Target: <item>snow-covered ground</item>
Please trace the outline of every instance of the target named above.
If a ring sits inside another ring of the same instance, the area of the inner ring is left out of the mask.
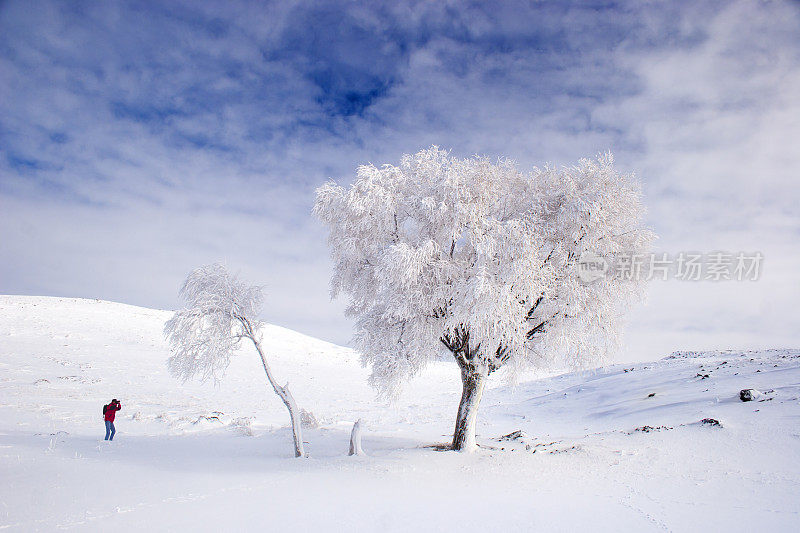
[[[612,366],[589,373],[574,373],[507,386],[497,378],[485,394],[478,427],[480,450],[472,455],[435,451],[430,445],[448,441],[460,392],[456,365],[437,362],[410,385],[399,402],[392,405],[377,401],[354,352],[273,325],[265,328],[265,340],[277,379],[289,382],[299,405],[313,414],[319,427],[306,429],[308,459],[293,459],[287,412],[268,385],[251,346],[235,358],[225,379],[220,384],[179,383],[165,372],[168,353],[160,331],[169,313],[101,301],[3,295],[0,299],[0,527],[21,530],[291,530],[380,531],[636,530],[800,530],[800,350],[680,353],[655,362]],[[114,443],[103,442],[102,405],[114,397],[122,401]],[[349,430],[357,418],[365,420],[364,457],[347,457]],[[763,393],[755,402],[741,402],[739,390],[754,387]],[[722,426],[699,422],[706,418],[718,420]],[[521,429],[518,438],[499,438]]]

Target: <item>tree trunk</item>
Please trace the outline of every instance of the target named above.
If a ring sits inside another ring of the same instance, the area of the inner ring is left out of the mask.
[[[255,338],[250,337],[258,352],[269,381],[275,392],[281,399],[289,412],[292,426],[295,453],[295,457],[304,457],[305,455],[302,437],[301,420],[299,410],[295,401],[288,388],[288,383],[282,387],[278,385],[273,376],[259,342]]]
[[[350,456],[357,455],[364,455],[361,445],[361,432],[362,430],[361,419],[358,419],[354,424],[351,433],[349,454]]]
[[[462,394],[457,416],[453,438],[452,449],[457,451],[470,452],[477,448],[475,433],[478,409],[488,374],[488,368],[484,366],[472,369],[467,366],[459,365],[461,369],[462,385]]]

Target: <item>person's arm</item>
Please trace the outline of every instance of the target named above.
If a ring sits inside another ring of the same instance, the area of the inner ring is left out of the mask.
[[[117,405],[116,411],[117,409],[117,411],[121,410],[121,403],[118,402]]]

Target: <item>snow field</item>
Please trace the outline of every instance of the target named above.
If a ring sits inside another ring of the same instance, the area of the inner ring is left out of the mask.
[[[800,524],[800,350],[682,353],[654,362],[624,365],[527,381],[513,388],[494,378],[483,397],[478,424],[479,451],[471,455],[436,451],[429,446],[449,441],[461,386],[456,365],[436,362],[411,384],[394,406],[377,401],[356,353],[276,326],[265,326],[265,341],[278,381],[290,383],[299,406],[312,413],[318,425],[304,429],[309,459],[293,459],[287,412],[269,386],[250,346],[237,356],[220,384],[175,381],[166,371],[167,350],[160,331],[170,313],[99,301],[38,297],[1,296],[0,305],[0,528],[21,531],[63,529],[169,530],[298,529],[348,531],[556,530],[741,530],[754,527],[793,532]],[[114,443],[104,443],[101,407],[114,396],[122,401]],[[364,419],[364,457],[347,457],[349,431],[357,418]],[[754,402],[742,402],[737,395],[742,388],[757,388],[763,395]],[[699,422],[707,417],[720,421],[721,427]],[[500,438],[520,429],[518,438]]]

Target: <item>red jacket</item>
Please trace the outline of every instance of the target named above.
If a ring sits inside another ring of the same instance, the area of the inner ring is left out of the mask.
[[[115,418],[116,412],[121,409],[121,405],[118,403],[116,404],[108,404],[104,417],[105,421],[114,422]]]

